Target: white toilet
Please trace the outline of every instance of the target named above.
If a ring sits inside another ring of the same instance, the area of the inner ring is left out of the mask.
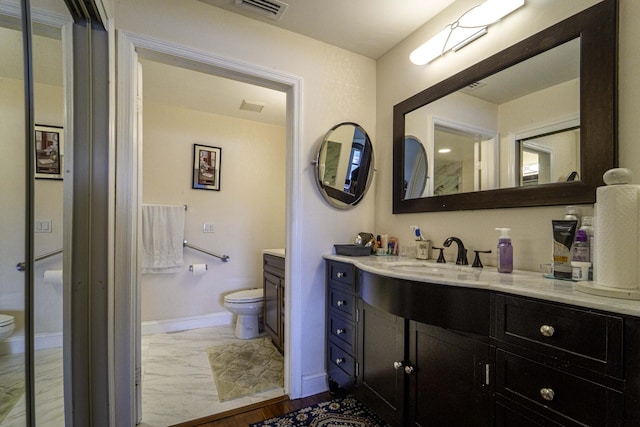
[[[249,339],[257,337],[259,333],[259,316],[262,312],[264,301],[263,289],[248,289],[230,293],[224,297],[224,306],[231,312],[237,315],[237,321],[235,331],[235,336],[240,339]]]
[[[0,340],[10,337],[13,332],[15,327],[14,320],[14,316],[8,315],[0,314]]]

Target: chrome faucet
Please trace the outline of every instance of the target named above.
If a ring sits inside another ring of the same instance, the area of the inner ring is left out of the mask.
[[[467,248],[466,250],[460,238],[454,237],[449,237],[444,241],[443,246],[448,248],[454,241],[457,245],[458,249],[456,261],[456,265],[468,265],[467,252]]]

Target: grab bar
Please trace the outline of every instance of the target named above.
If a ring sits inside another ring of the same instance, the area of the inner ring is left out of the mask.
[[[59,249],[39,256],[34,258],[34,262],[36,262],[45,259],[63,252],[63,249]],[[20,262],[16,265],[16,269],[19,271],[25,271],[26,269],[26,263],[24,262]]]
[[[209,251],[193,245],[189,244],[187,240],[183,240],[183,246],[186,247],[199,251],[203,253],[220,259],[224,262],[228,262],[229,260],[229,256],[227,255],[220,255],[213,253]]]

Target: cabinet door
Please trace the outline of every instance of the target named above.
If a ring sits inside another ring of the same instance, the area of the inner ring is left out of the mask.
[[[279,343],[281,318],[280,317],[280,303],[278,299],[280,284],[280,279],[272,274],[264,271],[264,325],[265,329],[269,334],[276,345]]]
[[[486,426],[490,425],[490,397],[488,379],[489,345],[462,335],[437,327],[417,322],[411,321],[409,327],[409,359],[412,364],[413,371],[409,376],[409,391],[408,426]]]
[[[358,359],[360,372],[356,396],[392,425],[403,426],[404,400],[404,370],[394,368],[394,362],[404,362],[405,347],[404,343],[405,329],[405,323],[404,319],[377,309],[359,300],[359,346]]]

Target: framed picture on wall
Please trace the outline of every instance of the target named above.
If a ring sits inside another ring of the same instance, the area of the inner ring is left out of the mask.
[[[197,189],[220,191],[220,177],[221,155],[221,148],[202,145],[194,144],[193,173],[193,183],[192,188]]]
[[[64,143],[63,128],[61,127],[42,125],[35,125],[35,178],[54,179],[63,180],[63,171]]]

